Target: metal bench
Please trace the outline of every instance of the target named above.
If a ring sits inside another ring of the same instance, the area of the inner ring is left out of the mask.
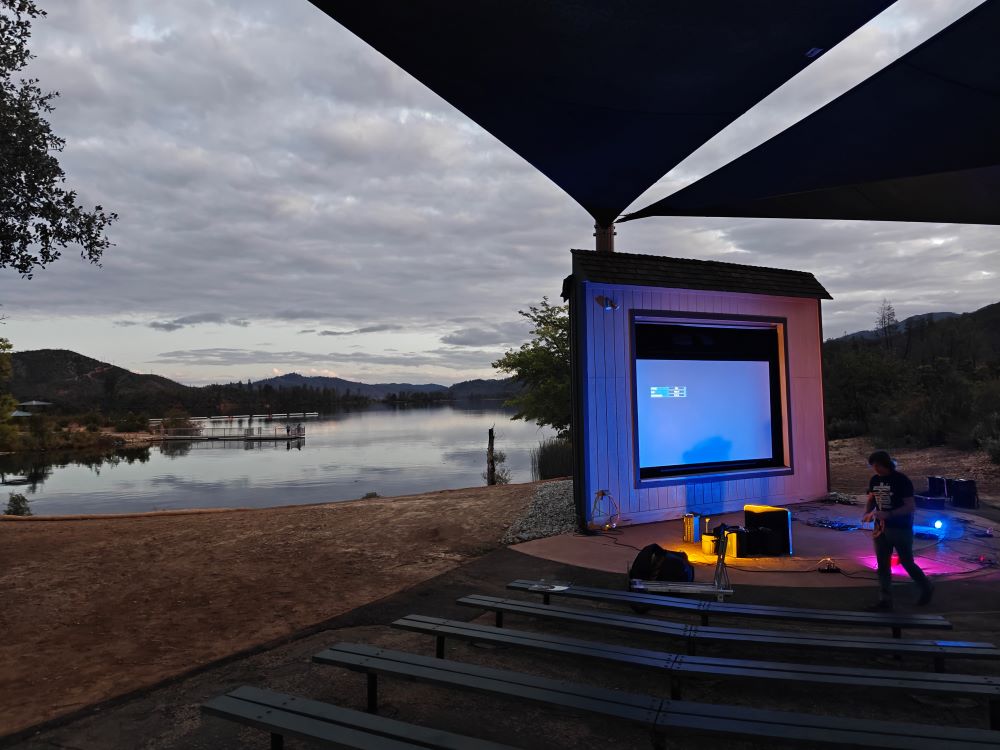
[[[404,678],[467,691],[476,691],[530,701],[587,715],[613,718],[652,730],[654,746],[662,747],[664,738],[679,729],[741,737],[761,737],[800,741],[811,747],[827,743],[842,746],[893,748],[897,750],[995,750],[1000,734],[986,730],[831,717],[666,699],[542,677],[360,644],[339,643],[312,658],[316,662],[340,667],[365,674],[368,681],[369,711],[378,710],[377,677],[383,675]]]
[[[730,616],[752,618],[765,618],[850,626],[889,627],[894,638],[901,638],[902,628],[952,630],[952,624],[939,615],[923,614],[880,613],[800,608],[690,600],[680,598],[563,584],[533,580],[517,580],[508,584],[507,588],[541,594],[544,603],[549,604],[552,596],[561,596],[650,608],[683,610],[698,614],[702,625],[709,625],[710,616]]]
[[[756,644],[833,651],[859,652],[863,654],[885,654],[930,657],[935,671],[943,673],[945,658],[1000,658],[1000,650],[993,643],[941,640],[919,640],[812,633],[795,630],[779,631],[699,626],[631,615],[608,609],[578,609],[559,605],[474,594],[458,599],[456,603],[495,612],[496,627],[502,627],[505,613],[604,627],[621,631],[642,632],[687,640],[688,654],[694,655],[699,642],[731,642],[741,644]]]
[[[671,698],[680,699],[682,678],[689,675],[783,681],[794,683],[849,686],[853,688],[892,689],[982,697],[986,699],[990,729],[1000,729],[1000,677],[950,674],[804,664],[685,655],[539,633],[502,628],[418,615],[410,615],[392,622],[393,627],[436,636],[436,656],[443,657],[445,640],[450,637],[468,641],[486,642],[547,652],[628,664],[666,671],[670,678]]]
[[[303,698],[248,686],[244,686],[209,701],[202,706],[203,713],[270,732],[270,746],[272,750],[282,750],[285,735],[339,747],[357,748],[361,750],[405,750],[433,748],[443,750],[512,750],[509,746],[415,725],[392,719]]]

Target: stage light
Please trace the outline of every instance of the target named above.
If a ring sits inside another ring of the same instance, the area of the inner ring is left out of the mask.
[[[934,528],[939,530],[942,529],[943,525],[943,521],[939,520],[935,520],[933,524]]]
[[[596,297],[595,300],[598,304],[602,306],[604,310],[608,312],[616,310],[619,308],[619,304],[612,299],[602,295]]]

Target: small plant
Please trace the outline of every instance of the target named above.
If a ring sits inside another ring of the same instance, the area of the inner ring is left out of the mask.
[[[538,448],[531,451],[532,478],[536,481],[560,477],[572,476],[574,472],[574,458],[572,444],[567,440],[560,438],[552,438],[540,441]]]
[[[505,485],[510,483],[511,479],[511,474],[510,470],[506,465],[507,457],[504,451],[500,450],[494,450],[493,454],[494,470],[494,484],[499,485]],[[481,476],[489,485],[489,476],[488,472],[483,472]]]
[[[27,516],[33,515],[29,506],[29,502],[25,495],[18,493],[10,493],[8,503],[4,512],[6,515]]]
[[[370,491],[363,495],[361,499],[372,499],[380,497],[378,493],[374,491]]]

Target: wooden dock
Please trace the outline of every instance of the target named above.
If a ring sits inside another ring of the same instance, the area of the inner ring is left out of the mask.
[[[168,428],[150,438],[154,442],[205,442],[209,441],[248,442],[283,442],[304,441],[307,434],[303,425],[287,426],[282,428],[248,427],[210,427]]]

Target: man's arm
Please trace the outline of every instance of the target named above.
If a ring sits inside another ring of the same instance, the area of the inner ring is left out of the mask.
[[[895,516],[912,515],[915,513],[915,498],[912,496],[902,499],[902,504],[898,507],[894,509],[879,511],[877,515],[881,520],[887,520]]]
[[[876,506],[874,492],[869,491],[867,495],[865,509],[862,519],[863,522],[868,522],[873,520],[873,511]]]

